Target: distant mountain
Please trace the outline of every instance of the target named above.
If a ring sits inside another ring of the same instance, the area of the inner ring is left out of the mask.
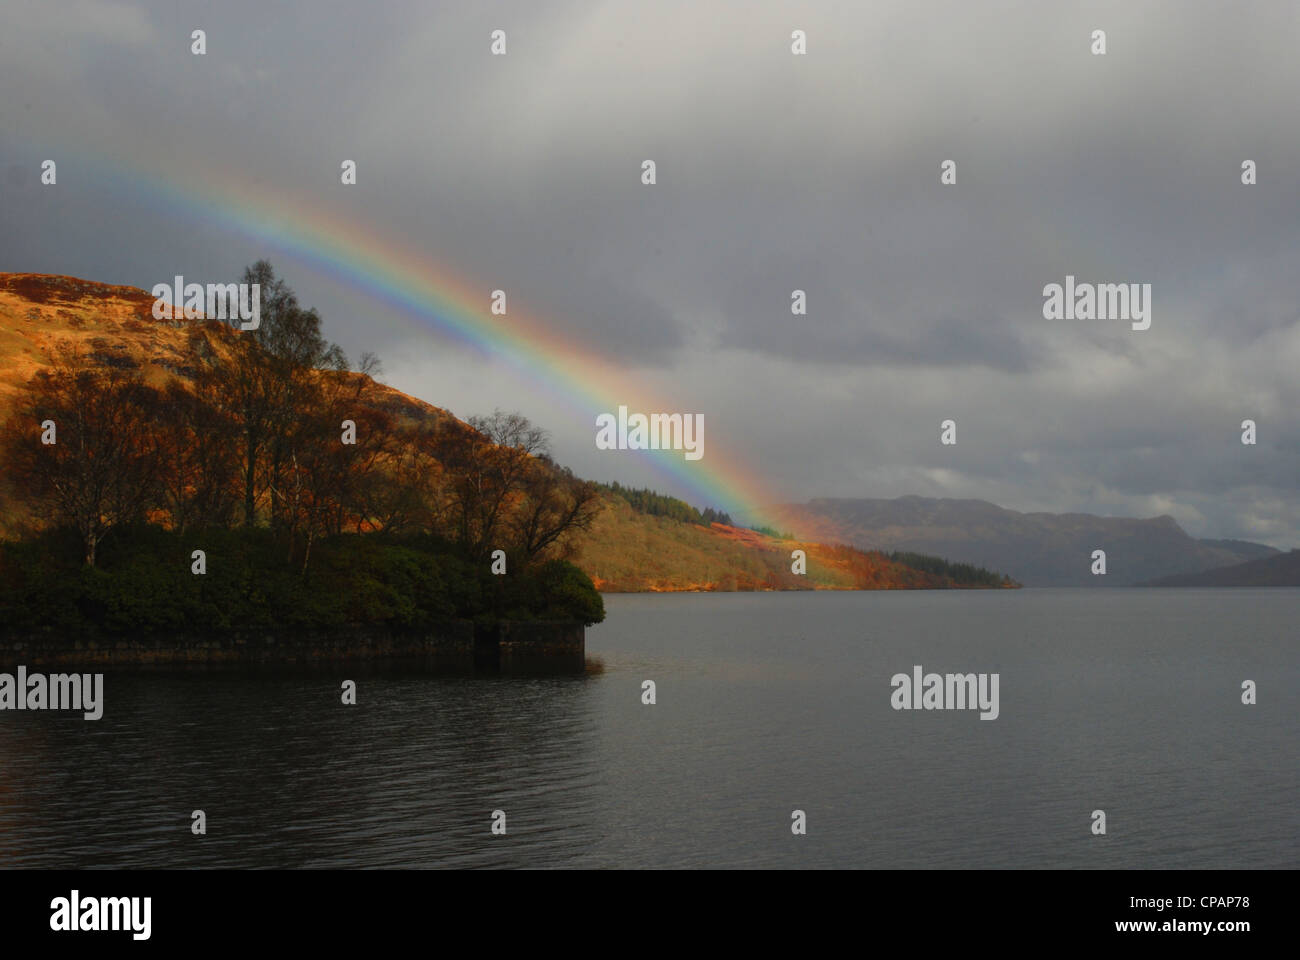
[[[1136,519],[1077,514],[1021,513],[981,500],[938,499],[907,496],[895,499],[816,499],[806,504],[778,507],[775,519],[798,536],[825,542],[844,542],[863,550],[914,551],[1004,572],[1026,586],[1123,586],[1186,573],[1196,573],[1275,555],[1279,552],[1265,545],[1236,540],[1198,540],[1188,535],[1170,516]],[[1106,552],[1107,575],[1091,575],[1092,551],[1099,549]]]
[[[1240,556],[1244,560],[1265,558],[1279,554],[1278,550],[1269,546],[1252,542],[1232,539],[1200,539],[1201,544],[1214,548],[1225,549]]]
[[[1287,553],[1280,553],[1232,566],[1201,572],[1161,578],[1142,585],[1156,587],[1227,587],[1300,586],[1300,550],[1292,550]]]

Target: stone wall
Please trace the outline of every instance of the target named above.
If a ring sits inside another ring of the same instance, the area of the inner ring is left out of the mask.
[[[585,662],[585,629],[582,623],[550,623],[527,621],[503,621],[486,630],[480,630],[477,640],[480,658],[491,657],[494,647],[499,667],[504,670],[532,670],[552,667],[559,671],[568,670],[583,671]]]
[[[492,666],[539,660],[560,666],[584,663],[585,629],[581,623],[503,622],[485,628],[468,621],[450,621],[428,630],[397,630],[376,626],[281,630],[194,630],[183,633],[90,640],[52,634],[0,635],[0,666],[173,664],[230,663],[308,663],[351,660],[421,659]]]

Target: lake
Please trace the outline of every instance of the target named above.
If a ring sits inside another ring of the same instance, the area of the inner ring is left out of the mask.
[[[41,712],[0,712],[0,867],[840,867],[1293,868],[1300,865],[1300,627],[1300,589],[1247,590],[1035,589],[1012,591],[607,595],[608,621],[587,631],[589,673],[579,677],[473,677],[356,667],[291,670],[107,671],[103,719]],[[891,676],[924,672],[998,674],[998,717],[983,721],[977,710],[894,710]],[[357,706],[339,702],[344,679],[357,680]],[[191,812],[206,812],[207,835],[191,835]],[[1256,682],[1258,703],[1242,705],[1244,680]],[[1106,835],[1092,835],[1094,809],[1106,812]],[[795,809],[806,814],[806,836],[790,831]],[[495,810],[505,812],[505,835],[490,832]],[[655,704],[641,702],[645,680],[655,683]]]

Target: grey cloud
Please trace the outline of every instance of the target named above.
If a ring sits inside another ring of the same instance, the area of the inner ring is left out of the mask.
[[[376,349],[405,387],[462,413],[499,406],[547,411],[560,458],[593,476],[636,481],[639,466],[594,455],[586,411],[551,406],[544,387],[502,372],[385,303],[351,295],[291,256],[121,189],[112,165],[205,166],[263,186],[427,256],[474,287],[507,289],[513,305],[701,411],[783,496],[982,495],[1015,509],[1172,511],[1207,534],[1300,543],[1296,504],[1300,339],[1294,280],[1300,249],[1300,144],[1293,138],[1300,24],[1288,4],[948,2],[904,3],[384,3],[158,3],[122,5],[5,4],[0,23],[0,170],[29,169],[54,150],[62,159],[57,193],[0,177],[0,267],[147,285],[173,272],[229,276],[262,255],[272,259],[350,353]],[[1136,335],[1123,323],[1043,320],[1041,288],[1070,274],[1089,282],[1151,282],[1153,328]],[[1235,426],[1247,415],[1261,420],[1261,444],[1243,450]],[[959,417],[959,447],[938,449],[937,419]],[[338,160],[359,161],[356,191],[337,189]],[[188,55],[192,28],[208,30],[208,58]],[[808,30],[809,56],[789,56],[789,31]],[[489,57],[488,33],[508,30],[510,54]],[[790,316],[790,290],[808,290],[809,317]],[[1092,28],[1108,30],[1108,56],[1087,53]],[[958,186],[939,185],[940,160],[958,161]],[[640,160],[657,160],[659,184],[639,185]],[[1238,184],[1241,160],[1258,162],[1259,185]]]

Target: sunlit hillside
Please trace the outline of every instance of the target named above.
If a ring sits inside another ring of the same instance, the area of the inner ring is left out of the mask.
[[[637,511],[626,499],[603,492],[603,508],[588,531],[577,533],[567,550],[600,588],[607,591],[755,590],[935,588],[991,584],[957,581],[945,571],[906,565],[878,553],[777,538],[724,523],[692,522]],[[99,365],[141,371],[148,382],[158,387],[175,378],[186,384],[193,376],[198,354],[221,355],[228,338],[238,335],[218,321],[153,319],[153,296],[142,290],[53,275],[0,274],[0,422],[11,416],[21,386],[49,362],[60,343],[70,343]],[[405,424],[441,422],[471,430],[445,410],[368,379],[367,401]],[[14,535],[30,522],[5,494],[6,475],[0,466],[0,534]],[[791,572],[798,549],[806,554],[806,573]],[[679,503],[681,510],[700,516],[694,509]]]

